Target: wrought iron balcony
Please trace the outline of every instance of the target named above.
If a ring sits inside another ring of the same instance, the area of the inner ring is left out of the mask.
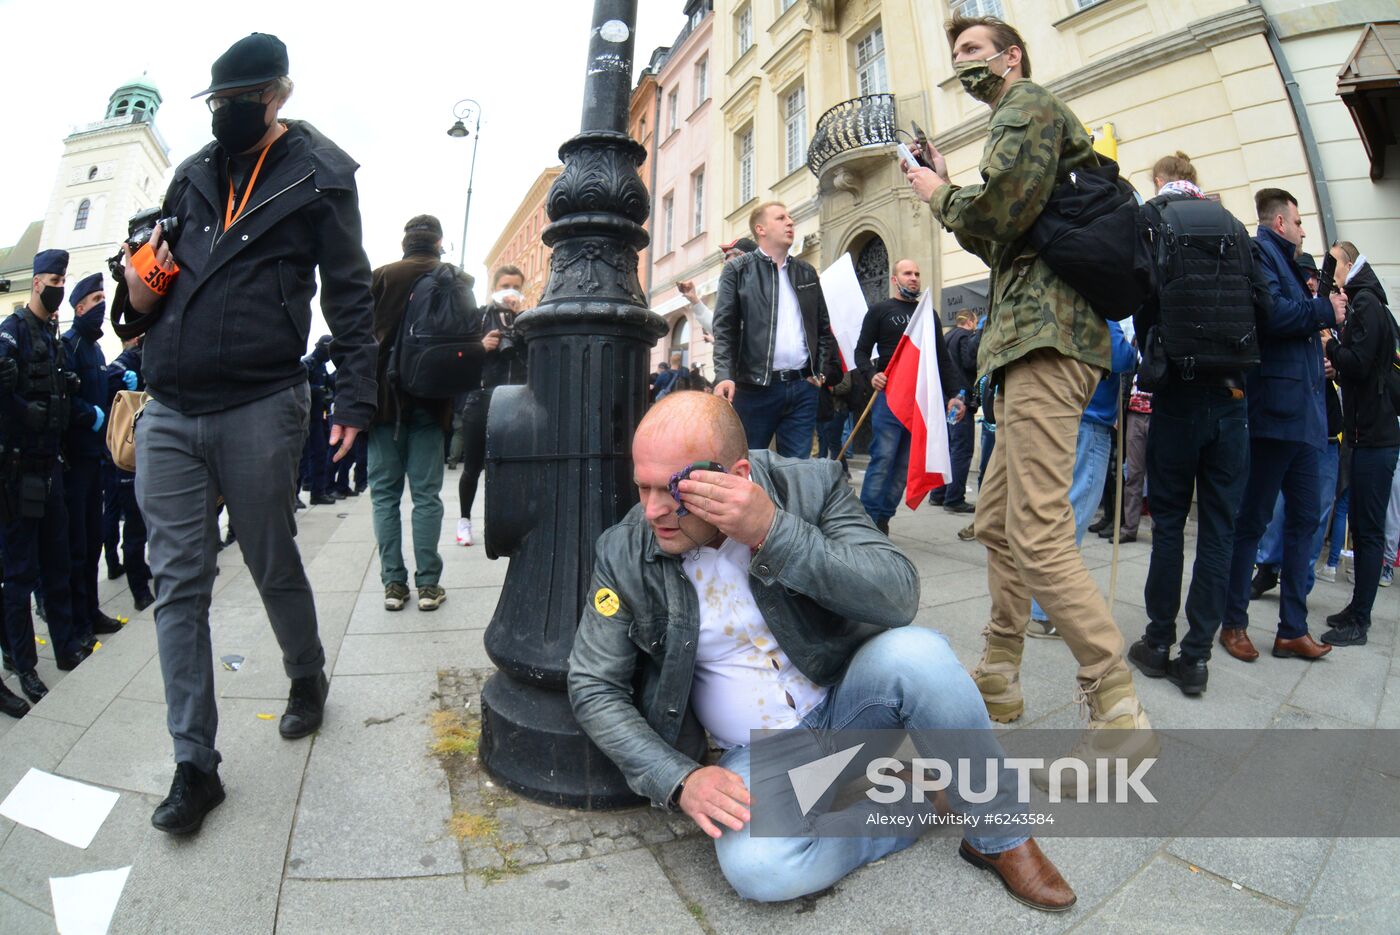
[[[831,159],[850,150],[873,145],[891,144],[896,142],[895,130],[896,126],[895,99],[893,93],[867,95],[842,102],[827,110],[819,120],[808,150],[807,167],[820,179],[823,165]]]

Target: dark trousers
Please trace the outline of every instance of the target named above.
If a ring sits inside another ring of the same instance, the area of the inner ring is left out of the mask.
[[[97,458],[74,457],[70,459],[64,478],[64,495],[68,518],[68,535],[71,574],[70,581],[73,628],[81,640],[90,637],[100,612],[98,590],[98,565],[102,545],[101,532],[102,509],[101,464]]]
[[[102,470],[104,481],[103,536],[109,568],[118,563],[124,566],[128,584],[133,595],[149,594],[151,574],[145,555],[147,535],[144,519],[136,502],[134,473],[119,470],[112,463],[104,463]]]
[[[1285,502],[1284,560],[1280,571],[1280,619],[1276,635],[1287,640],[1307,634],[1306,591],[1311,540],[1319,521],[1318,492],[1321,450],[1307,443],[1257,438],[1251,439],[1248,478],[1237,520],[1224,627],[1237,629],[1247,627],[1251,580],[1258,544],[1270,520],[1280,490]]]
[[[327,493],[329,459],[330,455],[328,443],[328,427],[325,419],[313,412],[301,458],[299,475],[301,488],[308,490],[311,496],[323,496]]]
[[[944,506],[956,506],[965,503],[966,485],[974,449],[975,419],[972,412],[968,411],[960,421],[948,426],[951,467],[951,478],[945,492]]]
[[[1400,449],[1390,448],[1355,448],[1351,453],[1350,519],[1353,530],[1355,579],[1353,593],[1349,608],[1355,621],[1364,628],[1368,628],[1380,578],[1385,542],[1384,528],[1392,481]]]
[[[817,434],[818,446],[817,457],[821,458],[836,459],[842,448],[842,435],[847,413],[838,413],[825,420],[818,421]]]
[[[469,394],[462,413],[462,428],[464,439],[462,454],[462,467],[459,485],[460,517],[464,519],[470,518],[485,460],[487,418],[492,394],[491,389],[483,389]]]
[[[1198,506],[1198,542],[1185,610],[1189,631],[1180,644],[1182,658],[1209,660],[1213,641],[1223,619],[1235,532],[1235,520],[1244,491],[1249,453],[1246,400],[1232,398],[1228,389],[1172,386],[1154,395],[1154,410],[1146,441],[1147,479],[1152,498],[1152,550],[1144,597],[1149,620],[1144,638],[1153,646],[1168,647],[1176,643],[1176,616],[1180,608],[1184,550],[1184,530],[1194,491]]]
[[[37,663],[35,636],[30,606],[30,595],[42,585],[47,623],[55,656],[72,656],[80,651],[80,638],[74,627],[71,607],[70,566],[71,558],[68,541],[68,522],[64,499],[63,469],[56,463],[51,472],[43,519],[14,518],[0,525],[0,538],[4,552],[4,623],[9,654],[19,673],[32,671]]]
[[[816,427],[819,389],[806,379],[784,382],[775,382],[766,387],[752,384],[737,384],[733,405],[744,426],[749,449],[766,450],[776,435],[776,449],[779,456],[803,459],[810,458],[813,437]]]
[[[328,467],[330,478],[329,485],[330,489],[348,494],[351,490],[352,476],[352,468],[354,489],[362,490],[367,486],[366,469],[368,432],[360,432],[349,453],[339,463],[328,460],[335,455],[335,449],[327,449]]]

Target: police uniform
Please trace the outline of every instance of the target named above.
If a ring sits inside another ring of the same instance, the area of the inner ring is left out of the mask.
[[[329,356],[329,335],[318,340],[312,352],[301,359],[309,381],[311,403],[308,434],[301,459],[300,474],[301,486],[309,492],[313,504],[328,502],[328,485],[330,472],[327,417],[329,409],[329,375],[325,366]]]
[[[73,625],[81,639],[117,632],[122,624],[100,610],[98,590],[98,564],[102,543],[102,502],[101,471],[106,449],[104,426],[109,402],[108,373],[104,354],[97,342],[102,333],[106,304],[100,303],[74,319],[72,327],[61,338],[67,358],[81,382],[71,402],[71,417],[64,444],[64,491],[69,523]],[[75,310],[79,302],[102,289],[102,274],[92,274],[75,285],[68,300]]]
[[[70,557],[60,444],[69,419],[69,393],[77,378],[65,368],[62,347],[51,326],[25,306],[0,322],[0,357],[17,361],[19,377],[13,390],[0,396],[0,531],[4,554],[4,623],[8,651],[16,671],[32,678],[37,661],[35,634],[30,609],[30,595],[41,583],[53,651],[60,668],[71,669],[88,653],[73,625],[70,588]],[[44,251],[35,257],[35,274],[66,272],[67,254],[62,251]],[[42,697],[43,691],[31,692],[26,684],[26,695]]]

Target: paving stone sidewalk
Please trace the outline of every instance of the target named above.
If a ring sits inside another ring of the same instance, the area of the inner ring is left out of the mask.
[[[457,474],[448,472],[443,489],[448,508],[441,538],[448,602],[436,613],[384,611],[367,496],[299,513],[300,544],[313,585],[332,679],[327,723],[315,738],[289,743],[276,730],[287,686],[269,624],[235,547],[223,552],[213,609],[214,656],[242,655],[240,668],[216,672],[226,801],[191,839],[173,839],[149,827],[150,811],[166,792],[173,769],[151,615],[139,614],[74,673],[58,673],[45,646],[39,670],[53,692],[22,721],[0,718],[0,798],[33,766],[118,791],[119,801],[88,850],[79,850],[0,818],[0,934],[54,931],[48,878],[132,865],[112,933],[655,932],[755,933],[984,931],[1085,932],[1393,932],[1400,917],[1399,839],[1042,839],[1042,845],[1080,894],[1076,908],[1059,916],[1036,912],[1010,900],[992,878],[957,859],[953,839],[931,839],[855,873],[824,894],[787,904],[759,905],[738,900],[720,875],[710,842],[680,820],[646,808],[599,814],[545,808],[498,789],[474,764],[476,693],[490,666],[482,642],[507,566],[453,543]],[[1216,653],[1207,694],[1188,700],[1167,682],[1138,679],[1140,693],[1156,727],[1400,727],[1400,670],[1393,666],[1400,588],[1380,591],[1370,643],[1310,664],[1268,656],[1247,666]],[[964,664],[975,663],[989,606],[983,547],[954,536],[968,518],[926,507],[897,515],[890,528],[923,577],[919,624],[945,632]],[[1080,723],[1071,695],[1075,665],[1062,642],[1029,640],[1023,672],[1028,725],[1070,727]],[[1141,598],[1150,547],[1146,536],[1121,547],[1114,612],[1128,640],[1136,639],[1146,622]],[[1346,604],[1346,580],[1318,583],[1310,603],[1314,621]],[[1108,593],[1111,546],[1091,535],[1084,551],[1094,576]],[[1270,639],[1278,605],[1273,594],[1252,606],[1256,645]],[[107,612],[130,613],[130,599],[120,582],[101,583]]]

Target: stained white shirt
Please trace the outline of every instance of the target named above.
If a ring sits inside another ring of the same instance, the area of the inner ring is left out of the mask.
[[[808,368],[809,356],[798,297],[787,270],[790,257],[785,257],[782,263],[778,265],[777,279],[778,301],[772,369],[778,371]]]
[[[686,554],[682,561],[684,571],[696,590],[700,611],[700,626],[691,703],[700,722],[718,745],[725,748],[749,745],[751,730],[793,728],[826,697],[827,689],[812,682],[796,669],[774,638],[754,601],[749,576],[750,548],[730,538],[717,548],[702,547]]]

